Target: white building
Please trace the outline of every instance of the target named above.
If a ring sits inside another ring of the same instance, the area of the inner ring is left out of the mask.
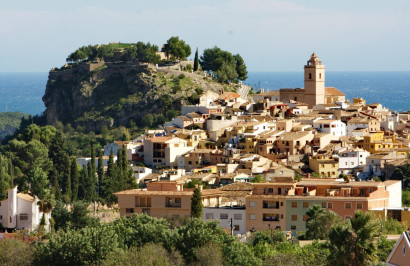
[[[232,207],[226,206],[228,207],[210,208],[203,208],[203,220],[206,221],[216,220],[222,228],[231,230],[231,226],[230,223],[232,219],[233,235],[239,235],[237,234],[244,235],[246,232],[246,212],[245,208],[239,208]]]
[[[132,168],[134,173],[134,177],[136,178],[137,183],[142,179],[146,177],[148,175],[152,173],[152,169],[150,168],[137,166],[133,166]]]
[[[3,227],[7,229],[27,229],[31,231],[36,229],[40,223],[43,213],[39,211],[38,203],[38,199],[26,194],[21,193],[17,193],[17,187],[8,190],[8,198],[0,201],[0,222]],[[51,212],[46,214],[45,213],[46,227],[45,225],[46,230],[49,230],[49,221],[51,217]]]
[[[177,156],[181,155],[189,151],[194,150],[194,147],[188,146],[188,142],[180,138],[174,137],[156,137],[144,139],[144,164],[150,167],[162,166],[166,166],[171,167],[177,166]]]
[[[345,124],[339,120],[323,119],[316,121],[313,124],[313,128],[315,128],[318,132],[331,134],[338,137],[342,136],[346,136],[346,124]]]
[[[350,136],[354,136],[353,132],[356,130],[361,129],[367,129],[367,133],[380,131],[380,124],[378,120],[377,119],[357,118],[351,118],[347,123],[347,135]]]
[[[366,151],[361,149],[355,149],[357,150],[352,150],[343,152],[340,154],[339,161],[339,172],[343,174],[351,174],[356,175],[360,172],[363,172],[364,167],[366,164],[366,159],[368,155],[369,157],[369,152]]]
[[[81,158],[77,158],[77,163],[81,168],[85,166],[91,161],[91,157],[83,157]],[[109,156],[103,156],[103,165],[104,167],[108,166]],[[98,157],[96,157],[95,160],[95,165],[98,166]],[[114,164],[117,160],[117,156],[113,156],[113,158]]]

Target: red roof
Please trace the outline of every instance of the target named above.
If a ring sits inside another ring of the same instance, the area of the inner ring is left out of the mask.
[[[232,92],[227,92],[222,94],[221,94],[219,98],[225,100],[235,98],[240,98],[240,95],[238,93]]]

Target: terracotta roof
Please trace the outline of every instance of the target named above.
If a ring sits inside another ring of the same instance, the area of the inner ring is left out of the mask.
[[[291,140],[295,140],[304,137],[308,135],[313,135],[312,133],[303,131],[304,132],[287,132],[280,135],[280,140],[288,141]]]
[[[238,93],[232,92],[226,92],[222,94],[218,97],[221,99],[225,100],[235,98],[240,98],[240,95]]]
[[[173,138],[171,137],[156,137],[152,138],[148,138],[146,139],[153,143],[155,142],[156,143],[165,142]]]
[[[22,193],[18,193],[17,196],[22,199],[25,200],[33,202],[34,201],[34,197],[31,196],[27,194]]]
[[[334,122],[339,121],[340,120],[325,119],[320,119],[322,120],[319,120],[313,123],[326,124],[330,124]]]
[[[254,187],[251,183],[241,182],[237,182],[221,187],[220,190],[225,191],[252,191]]]
[[[303,179],[297,183],[297,186],[310,186],[325,185],[341,187],[377,187],[383,185],[383,184],[384,183],[375,181],[355,182],[341,182],[333,180],[327,179],[322,179],[324,180],[318,179]]]
[[[325,95],[334,96],[344,96],[346,95],[337,89],[333,87],[326,87],[325,90]]]

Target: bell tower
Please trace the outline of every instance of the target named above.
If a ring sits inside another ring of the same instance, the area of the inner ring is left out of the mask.
[[[322,62],[314,52],[311,56],[310,60],[307,61],[307,65],[304,66],[304,90],[305,88],[304,99],[305,103],[309,104],[309,108],[311,108],[315,105],[325,103],[325,67]]]

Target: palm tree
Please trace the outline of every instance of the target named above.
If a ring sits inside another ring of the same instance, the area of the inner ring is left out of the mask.
[[[339,265],[350,265],[354,266],[359,265],[366,265],[375,260],[375,253],[376,247],[374,243],[374,239],[377,235],[377,223],[374,221],[369,213],[360,212],[356,212],[354,218],[342,225],[339,225],[332,228],[329,233],[329,240],[330,238],[329,246],[331,253],[330,262]]]
[[[42,229],[40,228],[39,229],[41,232],[41,234],[45,233],[43,231],[45,230],[41,230],[46,228],[45,227],[46,224],[45,219],[45,214],[46,214],[51,212],[53,207],[51,202],[45,199],[42,199],[37,202],[37,203],[39,210],[39,211],[43,213],[42,216],[41,221],[38,227],[42,227]]]

